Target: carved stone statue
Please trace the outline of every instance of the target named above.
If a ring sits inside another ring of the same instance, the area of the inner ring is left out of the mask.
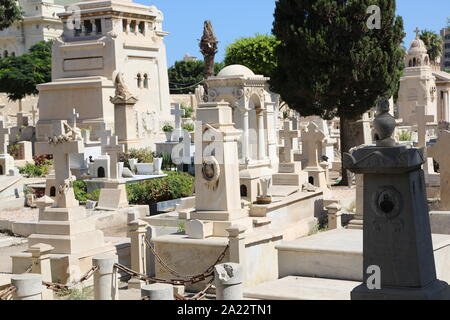
[[[116,89],[115,92],[116,97],[114,98],[121,98],[124,100],[126,100],[131,94],[127,87],[123,78],[123,73],[118,73],[116,77],[115,84]]]
[[[396,124],[395,118],[389,113],[390,107],[389,100],[382,100],[379,104],[377,110],[377,115],[373,123],[375,131],[375,135],[374,139],[376,142],[377,146],[381,146],[388,147],[395,145],[395,140],[391,138],[395,130]]]
[[[218,42],[213,29],[211,21],[208,20],[204,22],[204,28],[203,35],[201,39],[199,44],[201,53],[204,57],[204,63],[205,67],[204,74],[204,78],[205,80],[214,75],[214,62],[215,56],[218,51]],[[205,91],[203,99],[206,103],[208,100],[208,91],[207,86],[208,85],[204,84]]]

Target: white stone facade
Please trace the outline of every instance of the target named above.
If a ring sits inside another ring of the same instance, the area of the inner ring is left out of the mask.
[[[68,11],[59,15],[64,25],[64,33],[56,42],[53,48],[52,75],[52,82],[38,86],[40,93],[39,101],[40,117],[37,130],[38,141],[46,138],[50,120],[63,119],[71,119],[72,109],[76,109],[80,116],[78,121],[80,127],[93,129],[93,133],[99,131],[105,123],[110,130],[115,128],[115,109],[109,98],[115,96],[115,81],[118,74],[123,74],[124,82],[133,96],[138,100],[132,109],[137,139],[132,144],[127,142],[126,148],[154,147],[154,142],[164,140],[161,129],[165,122],[170,121],[170,99],[165,46],[163,40],[167,33],[162,30],[163,15],[156,7],[137,4],[127,0],[114,0],[112,1],[86,1],[73,4],[80,8],[80,26],[73,27],[72,11]]]
[[[76,1],[50,0],[18,0],[19,4],[24,12],[23,21],[16,22],[10,27],[0,32],[0,58],[7,56],[17,56],[26,53],[30,47],[41,41],[55,39],[61,35],[63,31],[63,25],[57,14],[64,11],[64,4],[69,4]]]

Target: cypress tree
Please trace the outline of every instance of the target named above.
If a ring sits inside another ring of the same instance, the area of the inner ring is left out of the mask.
[[[317,115],[325,119],[340,117],[341,141],[341,153],[343,154],[355,146],[351,123],[373,107],[380,98],[389,98],[394,95],[400,78],[404,55],[401,45],[405,35],[403,31],[403,18],[396,16],[396,0],[277,0],[274,18],[273,33],[282,44],[276,49],[277,65],[271,77],[271,86],[273,91],[279,93],[284,101],[303,116]],[[369,29],[367,23],[373,13],[366,13],[370,5],[377,5],[381,10],[381,29]],[[343,184],[348,184],[347,175],[343,173]]]

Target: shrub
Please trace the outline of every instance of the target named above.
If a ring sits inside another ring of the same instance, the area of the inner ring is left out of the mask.
[[[129,203],[133,205],[152,205],[159,202],[173,200],[185,197],[192,196],[193,190],[194,179],[190,174],[175,172],[167,172],[168,176],[166,177],[127,185],[127,190]]]
[[[192,107],[188,107],[183,104],[181,105],[181,109],[183,109],[185,111],[184,118],[192,118],[194,112],[194,108]]]
[[[405,130],[402,130],[400,134],[399,135],[399,140],[402,141],[411,141],[412,137],[412,134],[409,132]]]
[[[181,128],[189,132],[193,132],[195,129],[195,128],[194,124],[186,124]]]
[[[19,168],[20,175],[21,174],[26,175],[31,178],[34,177],[41,177],[46,176],[49,172],[51,163],[46,164],[42,165],[37,165],[29,163],[28,163],[23,167]]]
[[[7,148],[7,152],[15,159],[17,159],[19,156],[19,145],[17,144],[13,144],[15,145],[9,145]]]
[[[39,156],[34,156],[33,158],[35,165],[41,166],[44,165],[53,165],[53,161],[50,161],[53,159],[53,155],[41,155]]]
[[[171,169],[176,167],[176,166],[173,162],[170,153],[163,152],[162,155],[163,160],[162,165],[162,170],[171,170]]]
[[[162,129],[163,131],[164,132],[173,132],[174,129],[173,126],[169,125],[165,125],[165,127],[164,125]]]
[[[73,184],[74,192],[76,200],[81,202],[85,202],[89,200],[96,201],[98,201],[100,193],[100,189],[96,189],[91,193],[87,193],[87,183],[84,181],[75,181]]]
[[[144,149],[130,149],[130,151],[126,153],[121,153],[119,156],[119,160],[120,162],[124,162],[124,166],[130,168],[129,161],[129,159],[137,159],[139,163],[149,163],[153,162],[153,157],[152,152],[151,150],[147,148],[142,148]]]

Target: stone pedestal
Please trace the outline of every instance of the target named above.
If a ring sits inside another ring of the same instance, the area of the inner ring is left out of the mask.
[[[17,289],[14,295],[13,300],[42,300],[42,292],[43,288],[42,281],[42,276],[38,274],[22,274],[20,275],[16,275],[11,278],[11,284]]]
[[[98,205],[96,209],[99,210],[113,210],[122,209],[128,207],[129,203],[128,202],[126,190],[126,184],[118,181],[112,181],[108,182],[105,182],[105,186],[100,192],[99,200]]]
[[[137,134],[135,119],[136,115],[135,116],[136,111],[134,107],[137,102],[136,98],[132,96],[128,96],[122,97],[117,96],[109,100],[114,104],[115,126],[115,133],[118,137],[119,142],[125,145],[125,149],[127,150],[134,147],[138,147],[140,140]]]
[[[364,276],[363,284],[356,288],[352,293],[352,300],[381,299],[391,300],[404,299],[444,299],[448,288],[447,284],[437,280],[431,233],[430,222],[425,189],[424,173],[421,168],[424,161],[423,149],[410,149],[404,146],[378,147],[364,147],[344,156],[344,166],[354,173],[364,175],[364,238],[363,242]],[[366,273],[374,267],[381,269],[379,276],[381,288],[377,289],[369,289],[374,274]]]
[[[14,158],[8,154],[1,154],[0,157],[0,175],[11,175],[10,172],[12,172],[14,169]]]
[[[231,300],[243,300],[243,273],[242,266],[238,264],[232,263],[226,263],[215,266],[214,270],[215,276],[216,296],[216,300],[220,300],[224,301]]]
[[[118,261],[118,257],[110,255],[100,255],[93,257],[93,265],[99,268],[94,274],[94,300],[119,300],[119,286],[118,273],[114,271],[114,266]]]

